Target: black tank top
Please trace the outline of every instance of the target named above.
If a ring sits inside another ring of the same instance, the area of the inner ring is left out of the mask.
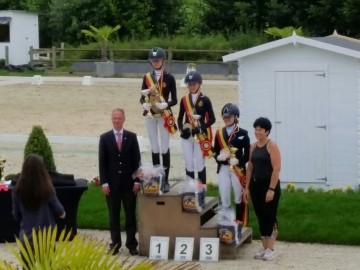
[[[270,178],[273,170],[271,163],[270,154],[268,153],[267,146],[269,142],[269,140],[264,146],[260,147],[259,148],[256,144],[251,156],[251,161],[253,166],[252,177],[261,178]]]

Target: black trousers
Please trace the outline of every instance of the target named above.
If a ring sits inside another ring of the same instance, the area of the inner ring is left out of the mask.
[[[138,242],[135,236],[137,231],[136,212],[136,195],[132,191],[119,193],[117,192],[111,191],[109,195],[106,198],[109,214],[109,223],[110,227],[111,241],[110,248],[114,248],[118,249],[122,246],[121,231],[120,219],[121,203],[123,203],[123,207],[125,212],[125,229],[127,237],[126,242],[126,247],[129,249],[136,249],[138,245]]]
[[[265,237],[269,237],[272,235],[273,229],[276,224],[277,227],[277,212],[280,198],[281,194],[280,181],[278,181],[275,191],[273,200],[269,202],[265,202],[266,194],[268,190],[270,182],[270,179],[251,178],[251,180],[249,188],[254,210],[258,220],[259,228],[260,232],[260,236]]]

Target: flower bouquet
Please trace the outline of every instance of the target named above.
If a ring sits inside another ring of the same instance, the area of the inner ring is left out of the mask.
[[[153,196],[162,195],[161,186],[162,188],[162,183],[164,178],[165,172],[164,168],[160,165],[152,166],[154,165],[148,164],[143,164],[145,165],[140,166],[133,178],[137,178],[140,179],[141,183],[142,191],[143,194],[149,196]]]
[[[218,212],[218,214],[217,231],[220,242],[227,245],[239,244],[239,242],[241,238],[242,222],[236,220],[234,210],[231,208],[221,208]]]
[[[182,207],[183,211],[187,212],[198,213],[202,212],[203,207],[205,202],[205,193],[206,191],[204,185],[198,180],[193,179],[189,177],[188,177],[183,184],[179,191],[180,194],[182,194]]]

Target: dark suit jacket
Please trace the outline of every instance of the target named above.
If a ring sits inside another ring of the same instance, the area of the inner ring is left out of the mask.
[[[250,139],[247,131],[241,128],[238,128],[231,140],[228,142],[229,138],[224,127],[224,128],[217,130],[225,134],[225,141],[229,143],[227,144],[238,149],[235,154],[235,156],[239,161],[238,167],[239,166],[245,169],[246,164],[249,160],[250,143]],[[214,157],[218,165],[217,172],[218,174],[221,164],[228,165],[228,161],[219,161],[218,162],[217,157],[220,153],[221,147],[217,136],[215,136],[214,147],[215,155]]]
[[[120,152],[119,152],[113,130],[108,131],[100,136],[99,147],[99,162],[100,180],[101,184],[108,183],[111,192],[132,192],[133,186],[134,184],[133,173],[137,171],[138,167],[140,166],[141,158],[139,146],[136,134],[124,129],[122,139],[122,147]]]

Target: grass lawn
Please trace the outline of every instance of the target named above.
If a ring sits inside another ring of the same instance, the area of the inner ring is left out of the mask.
[[[344,192],[326,192],[316,191],[310,192],[296,191],[292,192],[283,190],[278,213],[279,233],[278,240],[294,242],[304,242],[353,245],[360,245],[360,234],[357,232],[360,224],[360,215],[358,215],[358,208],[360,204],[360,191]],[[78,213],[78,228],[101,229],[108,229],[108,214],[105,200],[100,188],[90,183],[88,191],[85,192],[80,202]],[[249,226],[253,228],[254,238],[259,238],[257,221],[250,202],[250,222]],[[218,196],[218,191],[216,186],[209,186],[207,196]],[[122,215],[122,225],[124,220]]]

